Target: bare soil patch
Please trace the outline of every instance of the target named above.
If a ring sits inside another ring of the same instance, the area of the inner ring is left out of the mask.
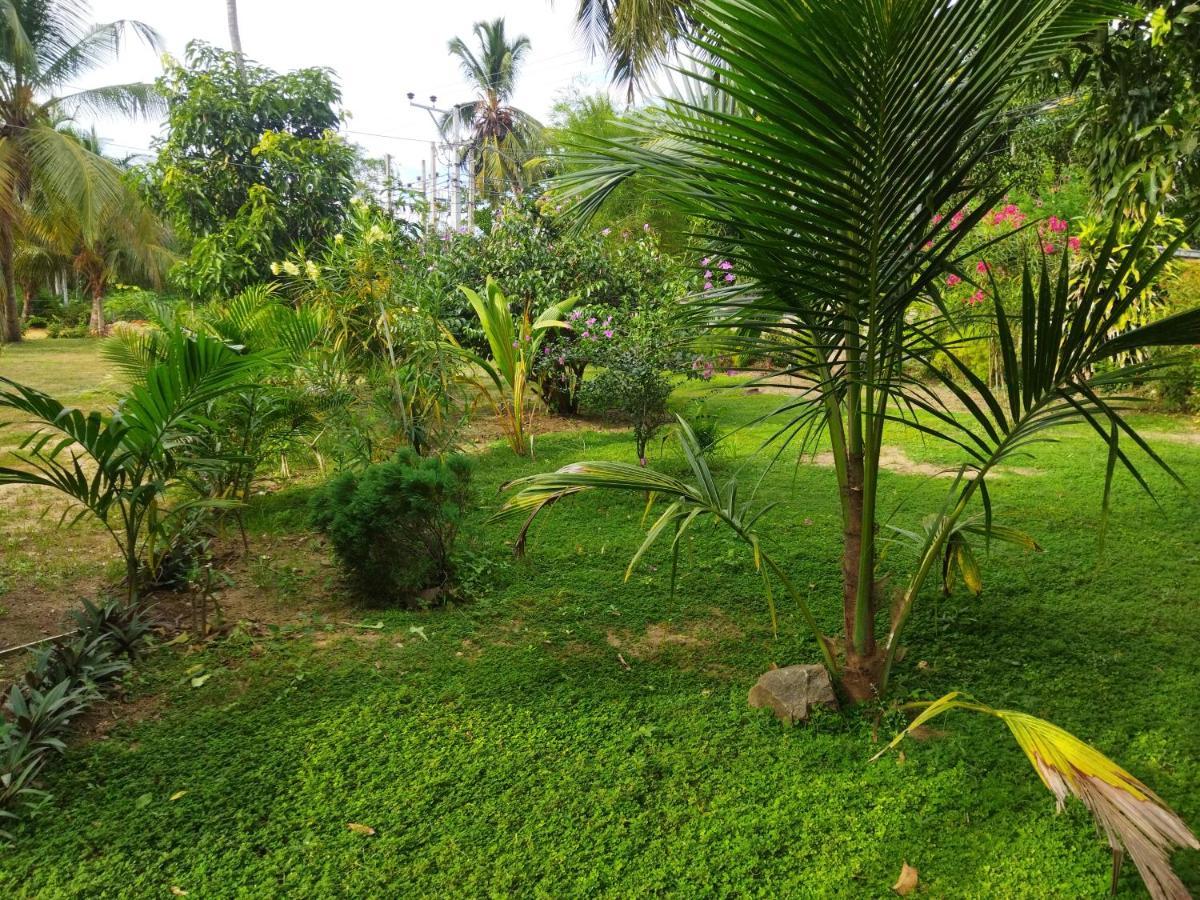
[[[675,623],[669,622],[651,623],[640,636],[627,629],[611,629],[606,636],[606,642],[625,657],[643,661],[656,659],[673,649],[698,650],[706,648],[719,641],[739,639],[743,634],[742,630],[719,609],[714,607],[710,611],[710,616],[702,619],[693,619]]]
[[[899,474],[935,477],[953,478],[957,473],[959,467],[912,460],[902,448],[884,445],[881,449],[880,464],[883,469]],[[988,477],[995,479],[1007,476],[1030,476],[1044,474],[1041,470],[1029,467],[1009,466],[1001,466],[992,470]],[[809,459],[812,464],[824,467],[834,467],[834,455],[828,451],[814,455]]]

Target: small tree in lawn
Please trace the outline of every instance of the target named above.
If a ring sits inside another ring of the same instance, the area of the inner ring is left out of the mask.
[[[632,425],[639,464],[645,467],[647,445],[657,430],[669,421],[667,402],[672,391],[670,373],[683,370],[686,353],[673,337],[679,330],[673,327],[670,308],[645,309],[632,315],[587,316],[575,322],[581,344],[591,349],[591,361],[601,367],[596,375],[584,383],[581,389],[582,405],[593,410],[615,413]]]
[[[133,386],[112,416],[69,408],[47,394],[0,376],[0,408],[10,408],[38,427],[21,441],[15,454],[22,468],[0,466],[0,485],[18,484],[55,489],[79,508],[72,524],[89,514],[99,521],[117,545],[125,562],[128,604],[136,603],[145,571],[153,576],[164,549],[161,542],[179,518],[200,507],[229,504],[201,497],[168,504],[168,494],[199,468],[222,466],[229,461],[214,457],[204,436],[213,427],[208,415],[211,404],[246,382],[261,363],[257,357],[237,354],[220,341],[201,334],[189,336],[178,330],[171,334],[160,360],[147,369],[144,382]]]
[[[461,287],[479,321],[491,352],[487,358],[454,344],[460,354],[481,369],[487,379],[474,382],[481,394],[490,402],[503,425],[511,447],[519,456],[531,451],[532,440],[531,427],[535,395],[534,364],[543,340],[551,329],[569,327],[563,318],[573,304],[572,299],[551,305],[534,319],[528,310],[514,315],[507,298],[493,279],[489,277],[482,295],[465,286]]]
[[[974,575],[969,539],[1033,540],[993,522],[989,473],[1062,425],[1082,423],[1098,434],[1109,455],[1109,479],[1119,463],[1146,485],[1127,450],[1134,446],[1167,468],[1123,415],[1130,403],[1113,392],[1153,373],[1132,350],[1200,343],[1200,309],[1139,327],[1127,328],[1129,313],[1195,226],[1146,259],[1158,236],[1153,215],[1129,238],[1118,215],[1086,266],[1074,266],[1071,252],[1032,257],[1024,271],[1019,312],[1010,317],[996,291],[984,282],[1002,358],[995,389],[971,370],[938,287],[950,276],[975,279],[965,266],[980,252],[963,241],[1004,195],[1005,185],[977,179],[984,138],[1005,128],[1004,111],[1029,75],[1078,37],[1123,14],[1121,5],[1068,0],[1019,0],[1006,4],[935,0],[824,0],[799,6],[786,0],[703,0],[691,8],[703,27],[698,42],[714,64],[712,77],[684,84],[684,95],[648,109],[633,136],[596,146],[594,165],[563,184],[588,213],[627,178],[639,177],[698,221],[720,223],[722,254],[739,274],[736,284],[704,292],[710,323],[738,337],[747,354],[780,357],[802,390],[782,410],[778,438],[799,442],[823,432],[831,444],[842,525],[840,637],[817,634],[819,643],[839,649],[833,673],[847,695],[862,701],[886,692],[909,617],[930,574],[952,562]],[[877,507],[885,427],[910,427],[959,449],[964,458],[950,495],[923,527],[898,534],[916,545],[918,564],[907,576],[881,569],[884,526]],[[654,491],[624,473],[612,487]]]

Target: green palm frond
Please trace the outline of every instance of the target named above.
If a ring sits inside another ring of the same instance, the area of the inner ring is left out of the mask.
[[[1151,896],[1157,900],[1186,900],[1191,894],[1170,866],[1170,853],[1177,847],[1200,849],[1200,842],[1178,815],[1138,779],[1086,743],[1051,723],[1019,711],[996,709],[981,703],[959,700],[959,692],[952,692],[928,704],[919,704],[923,711],[873,759],[896,747],[903,738],[938,715],[958,708],[997,717],[1006,724],[1045,786],[1054,794],[1060,812],[1069,796],[1077,798],[1087,808],[1106,837],[1113,854],[1114,891],[1122,857],[1125,852],[1132,858]]]
[[[684,419],[677,417],[677,438],[694,480],[686,481],[641,466],[613,461],[576,462],[554,472],[522,477],[502,486],[502,490],[517,490],[493,516],[493,521],[525,516],[514,550],[519,554],[525,550],[529,530],[538,515],[562,499],[586,491],[603,489],[644,494],[647,498],[645,519],[649,517],[655,502],[661,499],[668,506],[652,523],[625,571],[625,580],[629,578],[639,560],[664,535],[670,534],[672,559],[671,590],[674,594],[681,540],[697,521],[711,521],[727,527],[750,550],[754,568],[762,577],[773,626],[777,630],[777,618],[770,578],[778,578],[799,608],[822,653],[823,661],[833,674],[837,669],[829,639],[823,634],[809,608],[786,575],[763,548],[755,525],[774,507],[774,503],[755,508],[750,500],[740,495],[736,478],[718,488],[692,429]]]

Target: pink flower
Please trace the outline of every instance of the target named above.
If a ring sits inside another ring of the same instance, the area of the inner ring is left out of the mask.
[[[733,273],[729,273],[724,276],[724,280],[729,283],[734,282],[736,277]]]
[[[608,236],[611,232],[611,228],[605,227],[607,228],[602,229],[600,233],[604,236]]]
[[[1081,243],[1079,238],[1075,236],[1072,236],[1067,239],[1067,245],[1071,251],[1076,252],[1080,249]]]
[[[984,293],[982,290],[978,290],[973,293],[969,299],[970,305],[975,305],[983,302],[984,298]]]
[[[964,218],[964,212],[960,210],[954,213],[951,217],[949,227],[952,230],[956,229],[962,222]]]
[[[932,240],[924,242],[922,249],[926,251],[932,249],[934,245]]]
[[[605,337],[611,339],[614,333],[612,329],[606,329],[603,333]]]
[[[987,262],[983,260],[977,262],[976,268],[977,272],[981,273],[987,273],[989,270],[989,266]]]
[[[729,260],[724,260],[719,264],[719,268],[725,271],[729,271],[733,268],[733,264]]]
[[[961,277],[955,274],[951,274],[947,277],[946,282],[948,286],[952,287],[958,284],[962,281]]]
[[[647,233],[651,231],[651,227],[649,223],[644,223],[643,228],[644,232],[648,232]]]
[[[1045,253],[1049,254],[1053,254],[1057,252],[1057,246],[1052,242],[1048,241],[1044,243],[1042,248]]]
[[[943,216],[939,213],[935,213],[932,218],[932,224],[938,224],[943,220]]]
[[[707,290],[711,290],[713,287],[713,283],[710,281],[706,281],[704,284],[704,289]]]
[[[589,331],[586,330],[582,332],[582,338],[587,339],[591,336],[590,335]]]
[[[707,267],[711,261],[710,257],[706,257],[700,260],[700,267]]]
[[[560,355],[557,359],[557,363],[561,366],[565,365],[565,357]]]
[[[706,279],[710,279],[714,276],[711,270],[706,270],[704,273],[704,278]]]
[[[595,325],[597,321],[596,317],[592,316],[586,320],[585,324],[590,326]]]

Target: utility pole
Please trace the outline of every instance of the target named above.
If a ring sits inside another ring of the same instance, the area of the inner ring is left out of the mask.
[[[467,219],[467,228],[469,232],[473,233],[475,225],[476,197],[475,163],[474,161],[475,151],[473,149],[468,152],[466,159],[468,186]]]
[[[430,196],[429,213],[430,217],[429,228],[431,233],[437,230],[438,216],[436,205],[437,201],[437,146],[435,141],[430,143],[430,175],[429,184]]]
[[[392,181],[392,157],[390,153],[386,153],[384,158],[385,168],[385,186],[386,208],[390,219],[393,214]]]
[[[425,160],[422,160],[421,167],[421,186],[423,195],[427,203],[429,199],[429,186],[427,174],[427,164]],[[426,220],[428,223],[428,211],[426,211]],[[425,237],[428,239],[429,235],[427,230]]]

